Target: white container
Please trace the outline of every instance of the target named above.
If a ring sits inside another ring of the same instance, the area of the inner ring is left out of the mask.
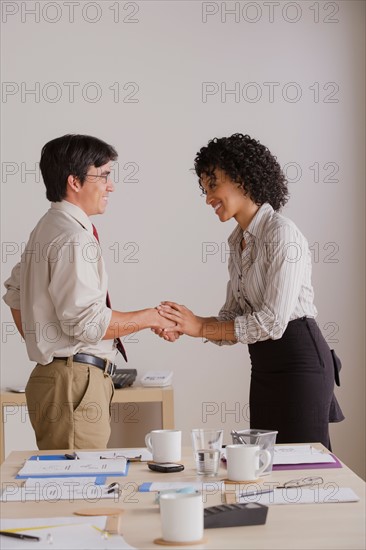
[[[188,494],[176,493],[160,495],[160,509],[162,532],[162,539],[166,542],[179,543],[198,542],[203,539],[204,523],[203,501],[201,493]]]
[[[181,460],[181,431],[177,430],[153,430],[145,436],[145,444],[147,448],[153,455],[153,461],[158,462],[177,462]]]
[[[271,458],[269,451],[260,449],[259,445],[251,445],[235,444],[235,445],[226,445],[227,469],[227,476],[230,481],[257,481],[259,477],[269,465]]]
[[[269,474],[272,472],[274,455],[274,448],[278,431],[274,431],[254,429],[247,429],[239,431],[232,430],[231,432],[232,440],[233,444],[244,444],[259,445],[261,449],[270,451],[271,456],[271,460],[268,466],[262,474]]]

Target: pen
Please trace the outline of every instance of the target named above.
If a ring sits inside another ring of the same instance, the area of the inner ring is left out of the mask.
[[[115,482],[114,482],[109,485],[108,484],[107,490],[107,494],[113,493],[115,492],[119,492],[119,484]]]
[[[70,460],[74,460],[79,458],[77,456],[76,453],[70,454],[69,454],[67,453],[64,455],[66,459]]]
[[[246,493],[242,493],[238,496],[243,497],[247,497],[260,495],[269,493],[273,493],[274,491],[273,489],[269,489],[267,490],[262,490],[254,491]]]
[[[0,535],[16,538],[21,539],[27,540],[40,541],[40,538],[36,536],[33,536],[25,534],[13,532],[5,531],[0,531]]]
[[[104,456],[100,456],[99,459],[106,460],[112,460],[125,458],[128,462],[136,461],[134,462],[141,461],[142,455],[139,455],[135,457],[128,457],[124,455],[120,455],[118,454],[111,457]]]

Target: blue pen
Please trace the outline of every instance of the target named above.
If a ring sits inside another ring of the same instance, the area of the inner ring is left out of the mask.
[[[247,493],[242,493],[238,496],[243,497],[248,497],[260,495],[264,494],[273,493],[274,491],[274,489],[269,489],[267,490],[262,490],[254,491]]]

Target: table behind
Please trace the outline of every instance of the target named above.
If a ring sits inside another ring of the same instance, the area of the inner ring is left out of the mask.
[[[174,391],[172,386],[162,387],[142,387],[134,384],[134,386],[116,390],[114,394],[112,402],[117,404],[126,403],[136,404],[143,403],[161,403],[161,420],[163,429],[174,429]],[[29,430],[34,431],[31,427],[26,409],[26,399],[24,393],[17,393],[6,391],[1,391],[0,396],[0,464],[12,449],[7,449],[5,443],[5,434],[8,418],[13,419],[15,414],[19,416],[18,422],[14,425],[17,432],[17,437],[28,437],[24,432],[25,424],[29,425]]]

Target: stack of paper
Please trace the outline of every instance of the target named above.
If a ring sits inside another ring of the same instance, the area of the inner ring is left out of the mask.
[[[124,457],[119,459],[107,460],[94,459],[88,460],[27,460],[22,468],[18,473],[17,478],[38,477],[81,476],[94,476],[98,475],[111,476],[116,476],[125,475],[127,467],[127,461]]]
[[[169,490],[196,489],[195,490],[203,492],[207,494],[214,494],[223,490],[224,482],[220,480],[209,482],[198,482],[194,481],[190,482],[150,482],[142,483],[139,487],[139,492],[151,492]]]
[[[336,461],[332,454],[323,452],[309,445],[298,445],[294,446],[288,445],[279,445],[274,447],[274,457],[273,464],[276,465],[299,464],[314,464],[335,463]]]
[[[237,502],[242,503],[257,503],[265,505],[305,504],[327,504],[345,502],[355,502],[359,501],[359,497],[354,492],[351,488],[334,487],[334,484],[328,484],[332,486],[328,488],[321,488],[317,486],[310,488],[301,487],[293,488],[286,488],[274,489],[274,491],[264,492],[258,491],[258,494],[250,496],[245,496],[245,493],[237,496]]]
[[[96,477],[70,477],[52,478],[48,477],[44,478],[31,478],[27,479],[23,486],[19,486],[15,483],[11,483],[4,484],[4,488],[1,493],[0,500],[4,502],[18,501],[25,502],[37,502],[41,501],[56,502],[60,500],[67,500],[71,502],[78,500],[86,500],[95,502],[101,499],[118,499],[118,491],[111,491],[109,485],[101,484],[96,484]]]
[[[104,528],[106,523],[106,516],[93,517],[84,518],[80,517],[76,518],[52,518],[22,519],[13,520],[5,519],[1,519],[1,531],[10,530],[13,532],[39,537],[39,541],[21,539],[0,535],[0,544],[1,550],[11,550],[15,549],[34,550],[64,550],[68,549],[79,550],[98,550],[131,549],[132,547],[126,543],[123,537],[119,535],[110,535],[104,532]]]
[[[123,448],[111,450],[99,451],[78,451],[74,454],[80,459],[92,460],[97,459],[115,459],[124,458],[130,461],[152,461],[152,453],[144,447],[140,448]]]

